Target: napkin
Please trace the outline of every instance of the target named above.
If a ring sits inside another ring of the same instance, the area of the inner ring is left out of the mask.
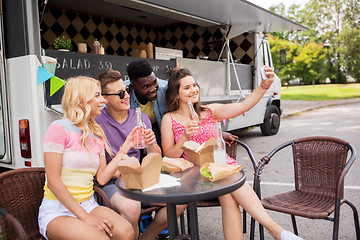
[[[240,165],[216,164],[218,163],[206,163],[201,167],[200,171],[202,175],[206,177],[211,181],[215,181],[223,179],[234,174],[238,172],[242,169],[242,166]]]
[[[179,186],[182,184],[177,181],[181,179],[180,178],[176,178],[167,174],[164,174],[160,173],[160,175],[159,182],[153,185],[142,190],[143,191],[149,191],[158,188],[162,188],[175,186]]]
[[[193,167],[193,163],[192,163],[188,161],[183,158],[173,158],[163,157],[162,169],[167,172],[181,172],[189,168]]]

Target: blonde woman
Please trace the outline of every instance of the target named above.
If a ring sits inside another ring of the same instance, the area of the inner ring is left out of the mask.
[[[226,119],[236,117],[249,110],[260,100],[272,83],[274,78],[274,74],[271,68],[265,66],[265,69],[268,79],[263,81],[243,102],[236,103],[201,105],[200,98],[200,88],[188,69],[180,69],[173,72],[169,80],[166,94],[166,98],[168,113],[163,116],[161,128],[163,153],[166,157],[177,158],[182,157],[187,158],[182,148],[183,144],[189,140],[195,141],[200,144],[215,136],[215,119]],[[266,228],[273,237],[278,240],[299,240],[299,237],[284,229],[270,218],[252,188],[246,182],[243,186],[231,193],[219,197],[222,213],[224,235],[225,239],[243,239],[241,219],[241,214],[238,205],[240,205],[253,217]],[[198,116],[199,114],[200,122],[191,120],[187,104],[190,99]],[[227,164],[236,164],[236,161],[227,155]],[[202,134],[194,134],[200,132]]]
[[[44,188],[44,197],[40,207],[38,220],[40,232],[46,239],[92,239],[96,240],[103,239],[134,239],[134,231],[130,223],[111,209],[97,204],[93,195],[93,177],[96,176],[98,182],[104,184],[113,176],[117,169],[117,164],[122,158],[121,152],[114,156],[110,163],[106,164],[104,148],[110,151],[103,131],[95,121],[94,117],[100,114],[105,100],[102,96],[100,86],[97,80],[87,77],[80,76],[69,79],[66,84],[62,102],[62,106],[64,113],[64,118],[53,122],[47,130],[44,141],[44,160],[46,175],[46,182]]]

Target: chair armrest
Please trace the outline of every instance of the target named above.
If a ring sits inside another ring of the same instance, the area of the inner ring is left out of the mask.
[[[235,140],[236,143],[245,149],[251,161],[251,162],[255,173],[256,168],[256,164],[254,156],[251,150],[244,142],[237,140]]]
[[[262,157],[255,168],[254,174],[253,189],[259,198],[261,199],[261,193],[260,184],[262,171],[265,166],[266,165],[270,162],[271,158],[279,151],[283,149],[288,146],[292,145],[295,142],[292,140],[287,142],[286,142],[273,149],[270,153],[263,157]]]
[[[256,167],[255,174],[256,176],[260,176],[265,165],[267,165],[270,161],[273,156],[278,152],[283,149],[289,146],[294,144],[294,140],[290,140],[290,141],[284,143],[280,145],[273,149],[270,153],[263,157],[261,159]],[[260,182],[260,177],[259,180]]]
[[[16,239],[23,240],[27,240],[28,238],[26,233],[23,227],[19,221],[12,215],[5,211],[4,209],[0,208],[0,214],[3,218],[4,222],[6,222],[11,225],[14,229],[16,233],[17,237]],[[3,232],[4,232],[4,228],[3,228]]]
[[[341,198],[342,197],[344,181],[345,176],[352,165],[356,158],[356,151],[354,147],[351,143],[347,142],[346,145],[348,147],[351,154],[349,159],[346,164],[340,175],[339,180],[337,187],[336,196],[337,198]]]
[[[110,200],[108,196],[105,192],[106,191],[102,190],[99,186],[94,185],[94,189],[95,193],[97,196],[97,201],[98,203],[107,207],[111,208],[111,205]]]

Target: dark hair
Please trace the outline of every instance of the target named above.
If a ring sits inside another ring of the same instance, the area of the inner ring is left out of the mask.
[[[139,61],[134,61],[130,63],[127,67],[127,73],[129,77],[130,81],[136,81],[138,78],[145,77],[149,76],[153,71],[153,69],[149,63],[145,60],[137,60]]]
[[[106,93],[106,86],[110,83],[117,81],[121,79],[122,81],[122,77],[120,72],[116,70],[110,69],[106,71],[99,74],[98,79],[99,80],[101,85],[102,93]]]
[[[185,68],[181,68],[176,70],[172,71],[171,75],[168,81],[168,86],[166,92],[166,97],[167,111],[170,112],[176,111],[179,107],[179,99],[178,99],[180,84],[180,80],[185,77],[188,76],[192,76],[191,72],[187,69]],[[194,104],[194,108],[196,112],[199,116],[199,118],[201,118],[201,114],[199,114],[203,111],[207,109],[201,105],[200,98],[198,102]],[[195,80],[196,83],[200,91],[200,87],[196,81]]]

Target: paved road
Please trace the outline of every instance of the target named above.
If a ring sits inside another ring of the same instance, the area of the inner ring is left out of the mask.
[[[327,135],[345,139],[353,144],[360,155],[360,101],[357,99],[350,104],[338,103],[332,102],[331,106],[319,108],[290,116],[290,110],[303,109],[308,110],[309,102],[304,105],[292,102],[284,102],[284,113],[289,116],[282,118],[280,131],[276,136],[263,137],[259,128],[254,129],[241,135],[240,139],[250,146],[257,160],[269,152],[275,147],[284,142],[295,138],[313,135]],[[269,165],[263,174],[262,192],[263,196],[267,196],[293,189],[292,160],[289,158],[284,158]],[[221,212],[219,207],[199,208],[200,238],[206,240],[214,240],[223,239],[221,217]],[[298,218],[298,227],[300,236],[306,239],[331,239],[332,235],[332,222],[321,220],[311,220],[303,218]],[[345,197],[359,207],[360,205],[360,187],[358,170],[360,167],[360,161],[358,157],[345,179]],[[341,217],[339,239],[356,239],[352,215],[350,208],[345,204],[341,209]],[[292,230],[291,220],[289,215],[269,211],[270,216],[286,229]],[[241,160],[247,172],[247,180],[252,181],[252,168],[244,152],[239,154],[243,156]],[[272,239],[269,234],[265,231],[266,239]],[[249,239],[249,234],[244,234],[244,239]],[[314,103],[313,107],[319,105],[319,103]],[[258,240],[258,232],[256,236]]]
[[[293,115],[302,112],[306,111],[320,108],[329,106],[340,105],[356,103],[360,103],[360,98],[354,98],[350,99],[346,99],[327,101],[304,101],[286,100],[282,100],[281,102],[283,110],[283,112],[282,116],[284,117]]]

